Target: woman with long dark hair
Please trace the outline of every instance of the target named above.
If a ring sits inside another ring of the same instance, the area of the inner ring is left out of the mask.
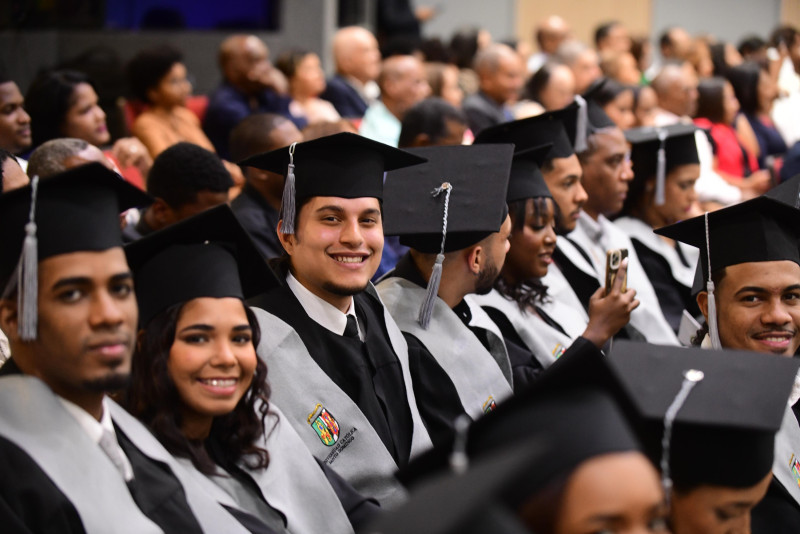
[[[254,352],[260,338],[257,319],[242,300],[269,289],[273,276],[228,207],[222,205],[131,244],[126,251],[135,276],[140,312],[140,332],[132,368],[126,408],[149,427],[156,437],[183,464],[195,481],[253,532],[283,533],[352,532],[351,520],[357,523],[372,513],[374,505],[357,494],[344,480],[315,460],[280,411],[270,403],[266,364]]]

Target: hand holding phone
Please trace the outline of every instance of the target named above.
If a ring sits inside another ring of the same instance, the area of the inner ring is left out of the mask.
[[[607,253],[605,287],[605,295],[608,295],[612,289],[619,271],[622,261],[628,257],[628,250],[624,248],[620,249],[614,249],[607,251]],[[627,272],[623,271],[623,277],[621,284],[621,292],[624,293],[627,289]]]

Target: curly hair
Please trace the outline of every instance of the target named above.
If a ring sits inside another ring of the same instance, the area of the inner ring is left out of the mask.
[[[206,474],[216,474],[216,464],[206,450],[204,442],[189,439],[181,432],[182,416],[177,408],[182,403],[177,389],[168,372],[169,353],[175,338],[177,322],[186,303],[181,303],[172,306],[159,314],[148,323],[142,333],[133,358],[130,387],[126,395],[125,404],[128,411],[145,423],[170,453],[176,456],[189,458],[197,469]],[[267,366],[259,357],[255,373],[250,387],[231,413],[214,418],[208,440],[216,445],[214,449],[224,456],[221,463],[229,465],[244,460],[251,469],[266,468],[270,462],[267,450],[254,445],[264,432],[270,390],[267,381]],[[254,313],[244,305],[246,315],[253,332],[253,345],[257,346],[260,339],[260,331]]]
[[[494,288],[503,296],[517,303],[521,311],[528,311],[535,308],[537,304],[542,304],[548,300],[547,286],[542,283],[540,279],[530,279],[511,283],[507,281],[502,273],[495,281]],[[532,203],[534,219],[539,221],[547,210],[548,200],[553,207],[555,220],[558,220],[558,206],[550,197],[539,197],[516,201],[508,203],[508,209],[512,224],[512,234],[522,230],[526,222],[526,214],[528,203]]]
[[[126,67],[126,75],[131,92],[134,98],[146,103],[152,103],[147,92],[157,87],[170,72],[174,65],[183,62],[183,57],[180,51],[167,45],[160,47],[141,51],[130,60]]]

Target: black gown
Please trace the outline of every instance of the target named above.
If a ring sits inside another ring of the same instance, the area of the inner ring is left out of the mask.
[[[75,507],[31,457],[9,440],[0,437],[0,523],[2,532],[36,532],[83,533],[85,530]],[[140,452],[124,433],[117,429],[117,439],[133,467],[134,478],[128,485],[133,499],[142,512],[166,533],[196,533],[203,532],[188,504],[181,484],[167,465],[149,458]],[[8,360],[0,369],[0,376],[21,373],[13,360]]]
[[[366,292],[362,292],[354,296],[356,314],[365,336],[365,342],[333,333],[310,318],[288,286],[284,285],[248,301],[249,305],[263,309],[287,323],[297,332],[312,358],[340,389],[345,392],[364,414],[400,468],[406,465],[410,456],[413,426],[402,368],[390,342],[384,321],[385,310],[379,300]],[[285,280],[286,271],[285,263],[270,263],[276,269],[280,280]]]

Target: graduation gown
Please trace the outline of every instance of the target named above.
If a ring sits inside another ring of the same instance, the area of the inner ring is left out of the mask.
[[[463,414],[475,419],[493,409],[496,403],[511,395],[512,381],[511,366],[501,333],[488,316],[477,306],[465,299],[452,309],[440,298],[436,299],[428,329],[423,329],[417,321],[418,311],[426,293],[426,283],[407,253],[377,286],[380,295],[408,342],[412,375],[419,378],[414,385],[420,412],[430,433],[436,442],[451,434],[455,418]],[[447,380],[439,378],[443,372]]]
[[[605,284],[605,273],[606,251],[610,249],[626,248],[629,254],[628,279],[627,285],[637,291],[637,298],[641,304],[631,314],[630,325],[643,335],[648,342],[667,345],[679,345],[678,339],[662,312],[654,289],[641,263],[631,240],[623,231],[601,214],[596,222],[583,212],[575,230],[558,241],[554,260],[575,291],[584,307],[588,309],[589,298],[596,288]],[[598,242],[598,237],[589,235],[587,228],[596,223],[602,229],[603,243]],[[542,280],[547,286],[550,274]],[[560,295],[553,293],[554,299],[560,299]],[[595,284],[590,283],[593,277]]]
[[[405,501],[405,491],[393,476],[398,467],[406,465],[411,457],[429,448],[431,443],[418,412],[408,369],[408,349],[402,335],[372,287],[354,297],[357,316],[366,336],[365,342],[334,334],[311,319],[288,287],[283,285],[251,301],[262,331],[266,333],[256,352],[268,365],[273,398],[314,456],[339,474],[365,496],[376,498],[383,507]],[[278,276],[285,281],[285,271]]]
[[[800,401],[787,408],[781,428],[776,436],[776,447],[773,468],[773,477],[765,497],[751,512],[751,534],[795,534],[800,532],[800,462],[796,453],[800,453]]]
[[[512,361],[514,376],[515,392],[531,385],[542,370],[548,367],[564,354],[585,350],[599,352],[598,347],[580,335],[587,324],[578,312],[562,304],[548,299],[549,312],[537,305],[536,314],[521,310],[518,304],[494,290],[485,295],[475,295],[470,297],[481,306],[500,328],[506,341],[515,338],[529,350],[534,357],[519,361]]]
[[[639,219],[631,217],[623,217],[615,220],[615,224],[629,235],[643,267],[656,293],[662,312],[673,330],[677,333],[679,329],[684,310],[688,310],[691,315],[696,317],[700,312],[691,291],[699,254],[698,249],[677,241],[674,248],[653,232],[651,227]]]
[[[0,519],[6,532],[99,532],[189,532],[218,531],[245,533],[236,520],[194,486],[186,486],[176,462],[144,427],[112,401],[107,401],[119,443],[133,468],[134,479],[126,483],[109,458],[90,438],[47,386],[37,378],[20,374],[12,359],[3,368],[0,383],[0,472],[3,482],[0,486]]]

